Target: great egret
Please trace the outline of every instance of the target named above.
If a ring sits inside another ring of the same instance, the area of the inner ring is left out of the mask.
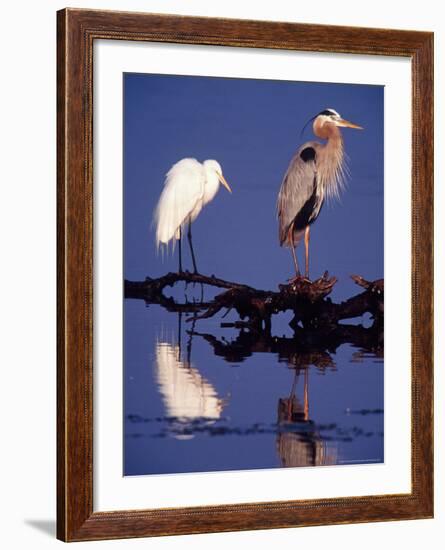
[[[296,256],[295,249],[304,234],[305,250],[305,276],[309,279],[309,247],[310,225],[317,219],[323,204],[325,196],[338,197],[343,187],[345,171],[343,144],[342,136],[339,127],[362,129],[362,127],[341,118],[338,112],[332,109],[325,109],[313,118],[313,131],[316,136],[327,141],[326,145],[315,141],[309,141],[299,148],[290,163],[279,191],[277,206],[279,222],[279,235],[280,245],[290,247],[295,265],[296,277],[301,277]]]
[[[198,273],[192,242],[191,225],[206,204],[213,200],[219,188],[220,182],[231,193],[231,188],[223,176],[220,164],[215,160],[206,160],[202,164],[193,158],[184,158],[173,165],[166,175],[165,184],[155,211],[156,235],[156,243],[158,248],[161,244],[167,245],[171,240],[174,246],[175,242],[179,241],[179,271],[182,272],[182,263],[181,240],[183,227],[188,223],[188,239],[190,247],[194,271]]]

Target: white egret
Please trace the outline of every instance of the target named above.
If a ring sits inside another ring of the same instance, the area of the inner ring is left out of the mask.
[[[156,243],[158,248],[161,244],[167,245],[172,240],[174,248],[175,241],[179,241],[179,271],[182,272],[182,263],[181,240],[183,227],[188,223],[188,239],[190,247],[194,271],[198,273],[192,242],[191,225],[206,204],[213,200],[219,188],[220,182],[229,192],[233,192],[223,175],[220,164],[214,160],[206,160],[202,164],[193,158],[184,158],[173,165],[167,174],[164,186],[155,211],[154,218],[156,225]]]

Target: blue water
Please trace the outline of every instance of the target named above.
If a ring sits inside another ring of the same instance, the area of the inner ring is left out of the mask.
[[[194,225],[194,243],[200,272],[266,289],[274,289],[292,275],[291,253],[278,245],[275,203],[281,180],[296,147],[313,138],[310,127],[300,136],[305,121],[326,107],[332,107],[348,119],[365,127],[364,131],[343,131],[351,175],[341,202],[325,206],[311,232],[311,278],[316,278],[326,270],[340,278],[331,296],[337,302],[360,291],[348,276],[354,272],[372,281],[383,276],[383,86],[328,84],[126,74],[124,80],[124,267],[126,280],[141,280],[177,270],[177,256],[163,258],[155,253],[152,215],[168,167],[185,156],[218,159],[234,192],[231,196],[222,187],[213,202],[204,209]],[[272,337],[255,337],[231,328],[221,328],[222,315],[193,323],[156,305],[147,306],[142,300],[124,300],[125,475],[383,462],[383,336],[374,335],[369,346],[349,341],[338,346],[311,346],[287,326],[291,316],[282,314],[273,319]],[[179,301],[198,299],[202,290],[181,284],[165,291]],[[192,268],[185,242],[185,267]],[[350,321],[370,327],[369,318]],[[206,288],[206,301],[216,293]],[[236,321],[233,312],[222,321]]]

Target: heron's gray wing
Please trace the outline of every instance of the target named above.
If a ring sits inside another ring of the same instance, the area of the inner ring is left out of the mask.
[[[279,236],[280,244],[283,245],[288,237],[290,226],[295,221],[298,216],[306,218],[310,217],[310,213],[304,211],[309,209],[310,204],[316,190],[316,162],[317,150],[320,145],[316,142],[308,142],[298,149],[290,163],[280,188],[277,203],[277,210],[279,222]],[[301,229],[310,222],[302,219]]]

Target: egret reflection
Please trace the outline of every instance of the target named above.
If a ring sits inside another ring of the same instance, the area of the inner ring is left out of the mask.
[[[155,346],[155,377],[165,410],[166,417],[177,419],[179,425],[185,425],[189,422],[198,420],[207,423],[212,423],[220,418],[226,401],[219,397],[215,388],[210,381],[203,377],[191,360],[191,351],[192,335],[189,339],[184,359],[182,355],[180,336],[175,344],[173,338],[169,338],[164,335],[157,339]],[[175,426],[175,438],[190,438],[194,435],[190,433],[179,434],[178,426]],[[181,325],[179,321],[179,336],[181,331]]]

